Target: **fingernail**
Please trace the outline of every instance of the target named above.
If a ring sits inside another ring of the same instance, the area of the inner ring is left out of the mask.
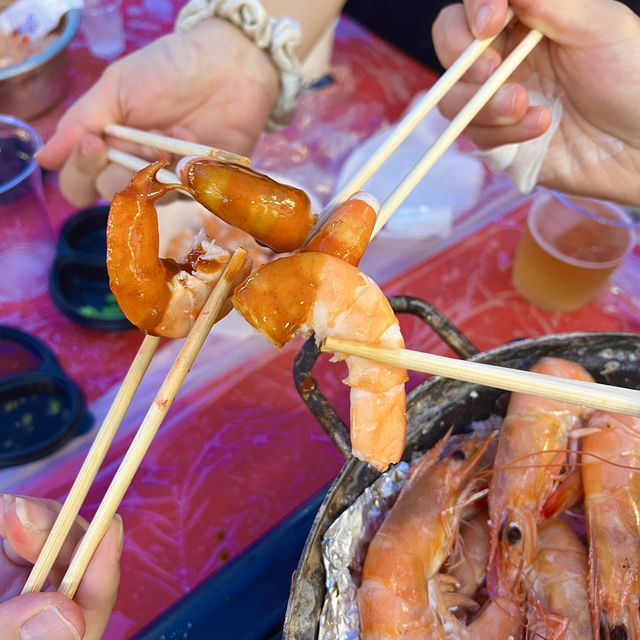
[[[474,35],[478,36],[482,35],[483,32],[489,23],[495,11],[494,7],[491,5],[484,5],[478,12],[476,17],[475,24]]]
[[[41,611],[24,623],[20,631],[20,636],[21,640],[80,640],[81,635],[71,622],[64,617],[56,607],[51,607]]]
[[[17,516],[23,526],[34,530],[47,531],[51,528],[52,520],[47,514],[47,509],[42,505],[27,501],[19,496],[15,496],[15,508]]]
[[[6,515],[10,508],[13,503],[14,498],[11,494],[1,494],[2,498],[0,501],[0,532],[5,532],[1,535],[6,535]]]
[[[117,512],[114,516],[119,525],[118,532],[119,536],[118,540],[119,550],[119,556],[120,558],[122,553],[124,544],[124,535],[123,522],[122,517]]]

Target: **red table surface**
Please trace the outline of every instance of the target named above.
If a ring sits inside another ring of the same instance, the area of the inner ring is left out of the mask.
[[[105,638],[128,638],[244,549],[336,476],[344,461],[297,395],[292,380],[292,361],[301,343],[298,339],[281,351],[271,349],[190,391],[178,396],[119,509],[126,527],[120,593]],[[604,292],[582,310],[566,315],[538,311],[519,297],[510,284],[510,268],[526,210],[524,206],[383,284],[386,294],[418,295],[441,308],[482,351],[517,338],[568,331],[599,330],[640,330],[638,255],[634,255]],[[336,81],[333,86],[304,99],[297,121],[288,131],[263,138],[255,160],[263,166],[295,171],[310,168],[308,154],[313,153],[319,196],[330,194],[324,191],[354,145],[385,123],[397,119],[414,93],[433,81],[432,74],[345,19],[339,24],[332,68]],[[81,386],[90,402],[121,381],[142,338],[138,332],[100,333],[74,325],[55,309],[47,294],[29,303],[0,306],[2,323],[22,326],[50,344],[65,369]],[[20,492],[63,499],[83,459],[77,456],[61,461],[52,474],[37,474],[21,482]],[[149,25],[146,6],[132,2],[125,4],[129,50],[169,29],[170,20]],[[345,373],[344,364],[330,364],[322,357],[314,372],[325,392],[342,415],[347,414],[348,390],[341,382]],[[115,442],[82,510],[88,518],[93,514],[130,440],[129,436]],[[452,355],[433,333],[418,321],[400,318],[408,348]],[[77,95],[92,82],[104,64],[89,57],[80,41],[72,53]],[[74,211],[64,202],[51,179],[46,192],[55,229]],[[48,136],[64,105],[34,123]],[[350,123],[347,136],[332,125],[336,113]],[[412,374],[409,389],[425,378]]]

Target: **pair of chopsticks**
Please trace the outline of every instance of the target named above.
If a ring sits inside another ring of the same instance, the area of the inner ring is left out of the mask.
[[[142,460],[213,325],[218,317],[223,304],[230,295],[233,283],[246,261],[247,251],[239,247],[233,254],[193,326],[153,401],[75,553],[58,589],[60,593],[73,598],[94,552],[104,535]],[[133,362],[77,476],[41,552],[38,557],[22,590],[22,594],[40,591],[55,561],[124,416],[160,342],[160,338],[146,335]]]
[[[201,312],[140,427],[75,554],[59,588],[60,593],[73,597],[95,550],[103,536],[191,365],[217,317],[223,302],[229,295],[232,281],[246,259],[246,251],[238,248]],[[74,520],[78,513],[119,426],[159,344],[159,338],[146,336],[103,423],[23,589],[23,594],[41,590]],[[372,237],[382,228],[392,214],[428,171],[540,40],[542,35],[533,29],[498,68],[382,205]],[[372,157],[333,198],[318,216],[318,222],[312,233],[323,223],[337,205],[365,184],[416,126],[433,108],[479,57],[495,38],[473,42],[450,68],[401,121]],[[210,155],[222,160],[250,166],[249,158],[218,149],[110,123],[103,133],[117,138],[182,155]],[[148,165],[147,161],[111,148],[108,152],[111,161],[136,171]],[[352,345],[326,340],[323,349],[348,353]],[[482,372],[478,375],[491,386],[510,389],[495,378],[487,378]],[[164,170],[159,175],[160,180],[174,182],[178,179],[172,172]],[[369,357],[376,359],[384,357],[379,348],[369,346]],[[549,397],[558,397],[559,379],[553,379],[554,387],[548,389]],[[464,374],[450,366],[442,374],[453,378]],[[527,385],[540,374],[527,373]],[[398,365],[410,369],[418,364],[403,362]],[[513,13],[509,10],[505,25],[512,19]],[[513,376],[513,370],[508,370],[508,378]]]

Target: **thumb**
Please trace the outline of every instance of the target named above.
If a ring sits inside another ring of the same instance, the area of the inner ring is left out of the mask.
[[[44,592],[21,595],[0,604],[0,637],[4,640],[79,640],[85,635],[85,621],[80,607],[70,599],[56,592]]]

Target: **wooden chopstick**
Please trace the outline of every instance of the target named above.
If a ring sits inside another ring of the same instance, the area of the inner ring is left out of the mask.
[[[245,262],[248,252],[242,248],[237,248],[232,256],[226,268],[197,318],[177,357],[169,371],[101,502],[97,511],[80,543],[58,590],[68,597],[73,598],[94,552],[105,533],[144,456],[160,426],[188,372],[220,312],[222,306],[231,291],[233,283]]]
[[[445,130],[385,201],[382,205],[372,234],[372,238],[378,233],[397,208],[406,198],[448,148],[518,66],[540,41],[543,36],[538,30],[531,30],[496,70],[480,88],[472,98],[451,122]]]
[[[145,160],[129,153],[108,147],[107,154],[110,161],[114,163],[137,172],[149,165],[150,161]],[[165,183],[178,183],[180,182],[176,174],[166,169],[160,169],[157,174],[158,180]]]
[[[116,433],[148,367],[161,339],[154,336],[145,336],[143,341],[99,430],[78,474],[23,588],[22,594],[40,592],[79,511],[91,485],[106,455]]]
[[[313,229],[317,230],[338,205],[354,193],[362,188],[367,182],[415,128],[459,80],[495,39],[498,35],[481,40],[475,39],[429,90],[395,126],[389,135],[375,152],[355,174],[333,197],[318,216],[318,222]],[[511,8],[508,8],[504,27],[513,19],[514,14]]]
[[[250,167],[250,159],[245,156],[202,144],[190,142],[162,135],[156,134],[126,126],[115,124],[107,124],[104,128],[104,133],[123,140],[144,145],[176,154],[186,156],[211,156],[223,161]]]
[[[419,372],[427,373],[513,392],[519,392],[574,404],[640,417],[640,391],[596,383],[560,378],[544,374],[452,358],[403,349],[386,348],[355,341],[328,337],[321,346],[321,351],[339,354],[347,354],[357,356]]]

